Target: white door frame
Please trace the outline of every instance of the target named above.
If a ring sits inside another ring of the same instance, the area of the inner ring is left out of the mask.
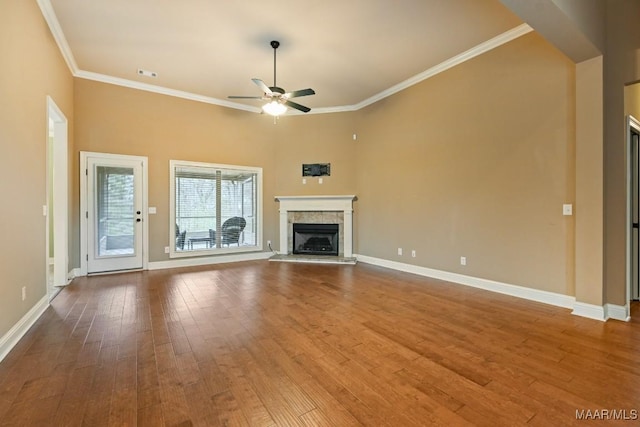
[[[49,250],[50,222],[48,216],[46,223],[46,281],[49,300],[53,299],[59,291],[61,286],[66,286],[68,282],[69,267],[68,220],[68,120],[50,96],[47,96],[47,136],[46,140],[47,146],[47,216],[50,212],[49,201],[53,199],[53,234],[54,238],[53,277],[50,277],[49,264]],[[53,122],[53,143],[49,144],[49,122]],[[49,169],[52,165],[52,174]],[[49,192],[53,193],[51,198]]]
[[[142,270],[148,270],[148,158],[145,156],[135,156],[105,153],[89,152],[80,151],[80,158],[80,253],[81,257],[80,262],[80,275],[86,276],[88,269],[88,211],[87,201],[89,186],[88,187],[87,162],[89,157],[116,160],[134,160],[142,162]]]
[[[640,134],[640,121],[628,114],[626,122],[626,147],[627,169],[626,173],[627,177],[627,190],[626,229],[626,280],[627,284],[626,289],[626,299],[625,306],[627,318],[630,316],[630,304],[632,293],[632,271],[633,267],[632,252],[632,246],[633,242],[632,233],[632,187],[631,183],[632,177],[632,147],[631,128]]]

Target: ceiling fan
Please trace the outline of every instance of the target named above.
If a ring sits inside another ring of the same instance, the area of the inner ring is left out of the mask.
[[[286,111],[288,107],[307,113],[312,109],[289,100],[293,98],[316,94],[314,90],[310,88],[289,92],[285,92],[284,89],[276,85],[276,51],[281,42],[273,40],[270,44],[274,51],[274,81],[273,86],[269,87],[260,79],[256,78],[251,79],[263,92],[263,96],[228,96],[229,99],[260,99],[270,101],[261,108],[266,113],[275,116],[282,114]]]

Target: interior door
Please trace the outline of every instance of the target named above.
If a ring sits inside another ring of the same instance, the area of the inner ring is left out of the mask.
[[[142,161],[135,159],[117,158],[95,156],[87,158],[86,172],[87,180],[87,273],[93,273],[137,269],[143,268],[143,221]]]

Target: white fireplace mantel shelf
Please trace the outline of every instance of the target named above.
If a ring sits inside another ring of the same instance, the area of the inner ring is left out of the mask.
[[[319,196],[277,196],[274,198],[280,202],[280,212],[284,211],[352,211],[352,203],[356,196],[354,195],[323,195]]]
[[[280,202],[280,223],[279,227],[280,249],[280,254],[286,255],[288,251],[288,213],[291,211],[341,211],[344,215],[344,257],[352,257],[353,251],[353,200],[357,197],[354,195],[316,195],[312,196],[276,196],[275,199]]]

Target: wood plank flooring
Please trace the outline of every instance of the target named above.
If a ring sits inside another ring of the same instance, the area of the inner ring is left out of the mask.
[[[257,262],[79,278],[62,290],[45,313],[0,365],[0,426],[412,426],[423,425],[538,426],[583,425],[577,414],[607,425],[636,425],[640,403],[640,324],[637,304],[633,306],[634,321],[604,323],[574,316],[566,310],[480,290],[367,265],[346,266]]]

